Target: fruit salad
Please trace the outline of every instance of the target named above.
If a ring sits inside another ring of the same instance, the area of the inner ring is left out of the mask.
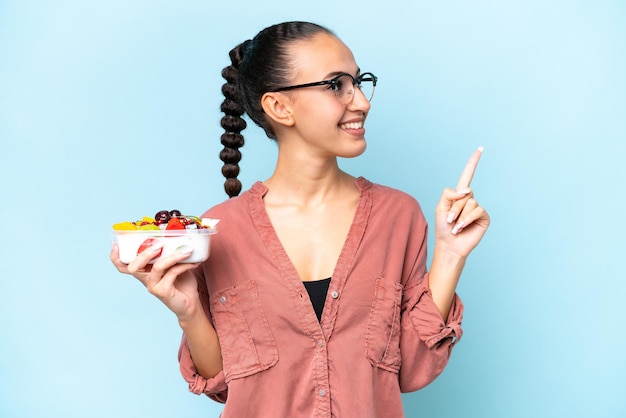
[[[161,250],[156,252],[150,263],[176,252],[191,252],[190,256],[179,262],[184,263],[196,263],[204,261],[208,258],[210,251],[210,235],[217,233],[215,227],[219,220],[206,218],[201,219],[194,216],[183,215],[179,210],[161,210],[152,217],[144,217],[137,221],[117,223],[113,225],[113,231],[119,247],[120,260],[124,263],[129,263],[140,253],[155,245],[161,245]]]

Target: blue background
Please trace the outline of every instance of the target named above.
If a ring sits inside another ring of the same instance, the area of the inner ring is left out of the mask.
[[[173,315],[132,278],[118,274],[108,259],[111,223],[149,215],[165,207],[196,215],[224,199],[219,158],[221,75],[230,48],[272,23],[293,19],[312,20],[331,27],[352,49],[362,69],[378,74],[380,81],[367,127],[368,149],[362,157],[341,163],[347,171],[409,192],[419,199],[430,222],[441,188],[454,185],[470,153],[481,144],[486,148],[473,184],[478,199],[492,214],[492,226],[478,249],[472,255],[458,289],[466,305],[465,334],[443,375],[425,390],[404,396],[407,417],[626,417],[623,301],[626,291],[623,269],[626,135],[626,3],[618,1],[428,1],[342,2],[322,0],[304,5],[280,0],[227,2],[191,1],[0,1],[0,417],[218,417],[220,405],[190,394],[178,371],[176,356],[180,332]],[[246,188],[271,174],[276,148],[255,126],[247,130],[241,178]]]

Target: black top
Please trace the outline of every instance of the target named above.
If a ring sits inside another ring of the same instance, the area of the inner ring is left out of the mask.
[[[308,293],[317,317],[320,322],[325,302],[326,297],[331,279],[332,278],[322,279],[323,280],[307,281],[303,282],[304,285]]]

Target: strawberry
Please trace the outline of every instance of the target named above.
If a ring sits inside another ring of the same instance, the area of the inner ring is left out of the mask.
[[[185,225],[183,224],[179,218],[174,217],[169,220],[165,229],[168,230],[182,230],[186,229]]]
[[[147,238],[139,247],[137,252],[137,256],[138,255],[147,249],[159,242],[156,239],[152,238]],[[152,259],[156,258],[160,256],[162,252],[162,248],[161,247]]]

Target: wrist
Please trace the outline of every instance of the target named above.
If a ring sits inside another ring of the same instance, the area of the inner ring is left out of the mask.
[[[203,324],[205,321],[208,322],[208,318],[206,316],[204,312],[201,308],[196,308],[189,312],[183,316],[179,316],[178,319],[179,326],[185,331],[191,328],[197,327],[199,325]]]
[[[434,247],[432,265],[439,264],[446,266],[453,267],[460,267],[462,268],[465,264],[467,256],[458,253],[450,249],[443,245],[440,245],[436,243]]]

